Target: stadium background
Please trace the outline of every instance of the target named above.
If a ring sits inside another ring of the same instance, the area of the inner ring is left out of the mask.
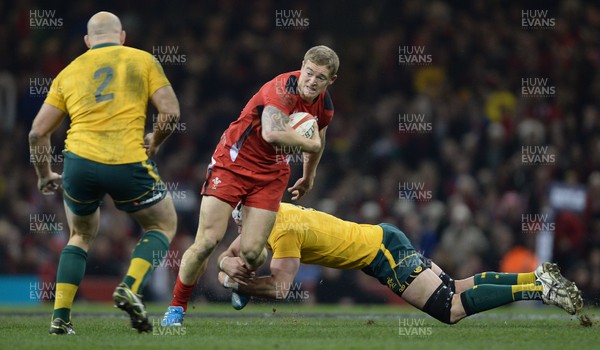
[[[72,4],[56,1],[0,1],[0,165],[0,279],[4,293],[1,302],[41,302],[52,295],[31,297],[31,281],[36,281],[35,289],[52,288],[59,255],[67,239],[67,227],[60,196],[43,197],[36,189],[36,177],[28,156],[27,135],[33,118],[42,103],[51,78],[86,49],[82,40],[88,18],[101,9],[120,15],[127,37],[126,45],[150,51],[161,61],[181,103],[181,127],[165,144],[156,158],[161,176],[174,196],[179,217],[179,230],[166,260],[156,271],[145,294],[153,300],[165,300],[170,294],[179,260],[196,233],[200,188],[211,153],[223,130],[236,118],[248,99],[264,83],[282,72],[299,69],[304,52],[313,45],[326,44],[338,53],[341,63],[338,79],[330,90],[336,108],[314,189],[300,204],[321,209],[343,218],[364,223],[392,222],[404,230],[421,252],[430,257],[457,279],[485,270],[529,270],[534,266],[539,230],[553,235],[552,257],[581,288],[587,301],[595,303],[600,295],[600,125],[598,114],[600,91],[600,6],[584,1],[547,1],[526,5],[505,1],[476,1],[458,6],[437,1],[297,1],[293,2],[255,1],[160,2],[107,1],[102,7],[86,0]],[[140,229],[106,198],[98,237],[91,251],[80,299],[102,297],[126,269],[130,252],[140,235]],[[398,302],[381,285],[359,272],[303,267],[296,282],[305,302]],[[227,292],[216,283],[214,258],[236,234],[232,225],[196,290],[197,300],[226,300]],[[583,205],[553,210],[549,192],[558,184],[583,198]],[[67,122],[53,136],[54,170],[62,169],[62,148]],[[550,93],[543,96],[525,94],[528,78],[548,79],[540,86]],[[522,21],[536,16],[526,10],[543,10],[538,16],[551,26]],[[15,295],[9,291],[25,280],[30,284],[25,293]],[[282,25],[290,16],[299,20],[291,28]],[[301,167],[294,163],[292,181],[300,175]],[[423,62],[419,64],[408,63],[404,54]],[[153,128],[149,110],[148,130]]]

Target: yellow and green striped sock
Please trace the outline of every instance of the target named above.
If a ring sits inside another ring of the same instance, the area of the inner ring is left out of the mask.
[[[162,261],[166,255],[169,246],[169,242],[166,236],[162,233],[158,231],[148,231],[140,240],[137,245],[132,254],[132,259],[127,273],[123,281],[133,292],[137,294],[142,290],[148,278],[152,272]]]
[[[461,294],[461,300],[466,313],[469,315],[492,309],[519,300],[541,300],[542,285],[531,283],[530,284],[514,285],[510,286],[506,285],[502,285],[484,284],[476,286],[467,290]]]
[[[536,279],[534,272],[522,273],[509,273],[487,272],[483,272],[474,276],[474,285],[490,284],[497,285],[508,285],[527,284],[534,283]]]
[[[61,318],[66,322],[70,321],[71,308],[78,288],[84,276],[86,266],[87,252],[77,246],[67,245],[61,253],[57,272],[55,301],[52,319]]]

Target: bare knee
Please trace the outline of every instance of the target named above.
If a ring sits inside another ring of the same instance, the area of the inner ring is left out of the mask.
[[[241,257],[246,263],[249,268],[254,269],[259,267],[265,262],[267,255],[266,250],[263,246],[258,248],[248,249],[243,249],[240,253]]]
[[[188,249],[195,258],[201,261],[208,259],[216,247],[219,243],[219,240],[215,239],[211,239],[205,237],[196,240]]]

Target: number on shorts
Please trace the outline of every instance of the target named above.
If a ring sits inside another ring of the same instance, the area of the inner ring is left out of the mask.
[[[113,77],[113,71],[112,67],[106,66],[108,67],[102,67],[95,71],[94,76],[94,80],[99,80],[104,73],[106,75],[98,88],[95,93],[95,97],[96,103],[113,99],[114,93],[102,94],[104,90]]]

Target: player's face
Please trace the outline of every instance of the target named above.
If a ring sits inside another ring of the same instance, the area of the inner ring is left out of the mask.
[[[332,84],[336,77],[330,75],[330,69],[326,66],[321,66],[316,64],[311,61],[304,61],[301,70],[300,76],[298,82],[298,87],[299,93],[302,99],[308,102],[312,101],[320,95],[328,86]]]

